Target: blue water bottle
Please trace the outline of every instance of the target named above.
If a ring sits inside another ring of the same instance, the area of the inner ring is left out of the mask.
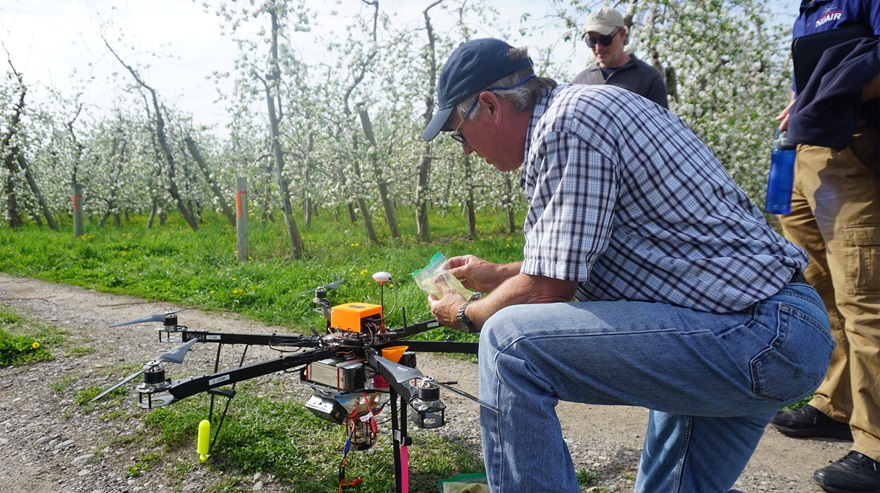
[[[788,140],[785,132],[777,132],[776,138],[773,142],[769,175],[766,194],[765,211],[774,214],[789,214],[790,210],[794,176],[794,164],[796,152],[794,143]]]

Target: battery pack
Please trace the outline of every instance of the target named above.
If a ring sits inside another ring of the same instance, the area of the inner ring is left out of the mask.
[[[329,358],[311,363],[306,367],[305,380],[345,393],[359,391],[364,389],[365,379],[365,374],[362,361],[339,358]]]

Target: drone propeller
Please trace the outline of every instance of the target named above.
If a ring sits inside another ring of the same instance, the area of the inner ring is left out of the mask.
[[[116,327],[143,323],[160,322],[164,322],[167,317],[174,314],[197,307],[196,306],[177,309],[179,310],[170,311],[160,314],[155,314],[146,316],[136,319],[111,325],[110,327]]]
[[[159,365],[163,362],[182,363],[186,354],[189,350],[199,339],[192,339],[188,342],[162,354],[155,360],[149,362],[140,370],[126,377],[122,380],[93,398],[90,402],[94,402],[147,371]]]
[[[198,339],[191,339],[191,340],[160,355],[156,362],[170,362],[180,364],[182,364],[186,354],[195,343],[198,342]]]
[[[437,381],[431,377],[426,377],[424,380],[431,383],[446,389],[450,391],[475,402],[481,406],[500,414],[501,412],[498,408],[482,402],[477,397],[470,394],[462,390],[456,388],[444,383]]]
[[[346,281],[343,279],[341,279],[336,281],[323,285],[325,286],[321,286],[326,290],[331,290],[335,289],[340,285]]]
[[[297,295],[299,296],[303,296],[314,293],[316,290],[323,289],[324,291],[328,291],[336,289],[340,285],[346,281],[344,279],[341,279],[325,284],[314,289],[309,289]]]

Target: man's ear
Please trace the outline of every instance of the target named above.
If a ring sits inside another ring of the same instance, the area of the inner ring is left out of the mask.
[[[500,101],[497,95],[490,91],[485,91],[479,95],[481,107],[482,105],[481,111],[488,111],[488,113],[493,119],[498,117],[498,111],[500,107]]]

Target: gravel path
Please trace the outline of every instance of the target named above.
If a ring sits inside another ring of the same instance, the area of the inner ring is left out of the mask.
[[[73,397],[76,390],[112,384],[122,376],[117,373],[121,364],[137,367],[169,347],[158,342],[155,331],[137,325],[123,332],[108,325],[164,311],[170,307],[129,297],[104,294],[89,290],[0,274],[0,302],[33,319],[67,331],[67,342],[53,361],[28,366],[0,368],[0,493],[80,493],[206,491],[225,480],[223,473],[198,466],[183,475],[168,473],[176,462],[198,464],[194,450],[163,457],[163,466],[133,478],[125,470],[146,452],[142,440],[112,440],[117,437],[140,436],[144,430],[133,400],[125,403],[128,419],[102,419],[103,412],[84,413]],[[585,491],[632,491],[647,415],[646,410],[635,408],[560,404],[558,411],[577,469],[587,468],[599,474],[600,486]],[[736,487],[746,492],[819,492],[810,479],[814,470],[844,455],[849,449],[848,442],[789,439],[769,428]],[[285,330],[226,314],[190,310],[180,314],[181,324],[197,329],[254,333],[270,333]],[[417,355],[421,371],[440,380],[457,380],[461,389],[477,395],[476,364],[428,354]],[[429,432],[472,437],[475,448],[479,441],[477,406],[447,391],[442,397],[447,405],[447,426]],[[178,374],[200,373],[213,362],[214,351],[194,348]],[[287,492],[267,473],[245,478],[244,491]],[[304,402],[307,391],[290,376],[275,376],[288,379],[283,385]],[[91,347],[97,351],[82,355],[69,354],[75,347]],[[256,348],[248,353],[255,358],[269,354],[265,348]],[[410,454],[418,454],[418,436]]]

